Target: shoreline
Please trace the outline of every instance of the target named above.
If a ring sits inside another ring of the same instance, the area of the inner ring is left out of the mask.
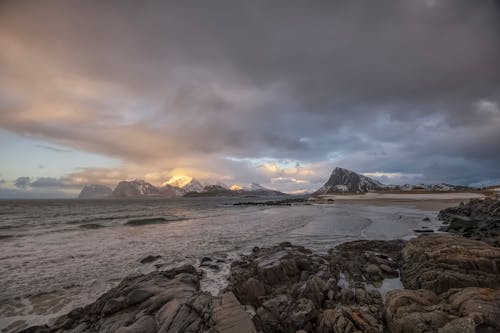
[[[408,206],[408,203],[400,200],[396,200],[392,199],[390,200],[386,199],[382,200],[381,199],[375,200],[371,199],[368,204],[368,200],[346,200],[345,202],[340,200],[333,203],[331,207],[336,206],[336,203],[341,205],[346,204],[350,206],[357,206],[360,204],[366,205],[367,204],[371,205],[376,202],[376,204],[372,206],[385,206],[402,205],[406,207]],[[235,286],[236,286],[235,281],[231,279],[234,274],[234,268],[236,264],[242,260],[237,258],[236,261],[231,261],[229,264],[231,272],[230,277],[228,280],[228,286],[226,291],[231,291],[236,298],[237,301],[242,301],[242,294],[234,290]],[[269,259],[272,262],[277,260],[278,266],[282,264],[281,255],[278,253],[283,253],[283,250],[286,254],[288,250],[286,248],[290,246],[286,245],[284,250],[279,245],[272,248],[276,248],[276,251],[272,251],[269,253],[270,257],[265,261],[269,263]],[[208,262],[213,261],[214,267],[210,267],[210,265],[204,265],[206,266],[198,265],[196,266],[195,271],[200,272],[204,271],[205,276],[214,270],[214,272],[221,269],[220,264],[217,268],[217,264],[218,258],[211,258]],[[337,246],[334,248],[341,248],[349,245],[350,244],[354,244],[358,242],[373,242],[368,244],[372,244],[377,241],[368,241],[370,240],[363,241],[359,241],[353,240],[355,241],[350,241]],[[372,289],[375,289],[374,293],[378,291],[381,292],[380,287],[378,288],[374,285],[368,284],[364,284],[364,286],[362,289],[368,292]],[[307,252],[318,257],[315,257],[314,261],[322,261],[322,259],[318,259],[325,255],[320,255],[316,252],[307,250],[307,249],[299,246],[298,248],[303,248]],[[240,252],[239,257],[243,258],[243,261],[250,260],[255,253],[246,254]],[[352,286],[357,285],[361,282],[359,278],[355,278],[351,277],[351,281],[350,283]],[[367,250],[374,250],[368,245],[362,250],[364,254]],[[265,251],[271,251],[266,246],[265,248],[261,248],[263,252],[268,253]],[[314,270],[309,273],[316,276],[318,274]],[[109,290],[103,294],[100,298],[104,297],[110,292]],[[321,277],[321,272],[320,276],[325,282],[328,280],[326,276]],[[392,241],[389,240],[383,241],[383,242],[388,244]],[[421,200],[418,203],[426,202],[430,200]],[[219,298],[211,296],[212,301]],[[383,279],[381,284],[384,284],[387,279]],[[361,253],[355,254],[358,258],[361,254]],[[246,307],[252,304],[242,304]],[[129,279],[131,277],[127,277],[122,282]],[[257,311],[259,308],[255,308],[253,312]],[[450,199],[446,199],[446,203],[448,203]],[[203,261],[203,259],[200,259],[200,265]],[[338,276],[336,280],[342,280]],[[141,276],[147,276],[152,273],[147,274]],[[395,257],[393,261],[398,261]],[[294,246],[287,242],[293,248]],[[254,276],[253,278],[258,278],[258,276]],[[398,282],[392,285],[398,285]],[[391,266],[387,262],[386,265]],[[303,279],[299,276],[299,280]],[[388,279],[389,283],[393,283],[394,281],[390,282]],[[198,283],[201,283],[201,278],[200,280]],[[288,300],[292,303],[294,301]],[[222,264],[225,266],[227,263]],[[253,258],[256,260],[258,258]],[[359,258],[355,260],[360,260]],[[44,332],[43,330],[39,332]],[[385,293],[386,291],[382,292]],[[391,278],[394,279],[394,277]],[[248,326],[248,320],[247,323]],[[219,296],[222,297],[224,296]]]

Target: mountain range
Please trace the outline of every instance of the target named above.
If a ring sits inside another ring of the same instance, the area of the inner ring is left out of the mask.
[[[229,187],[223,183],[207,184],[203,185],[199,180],[185,176],[175,176],[158,187],[142,180],[135,179],[122,181],[113,190],[107,186],[94,184],[86,185],[80,193],[79,198],[126,198],[159,197],[171,198],[180,196],[191,197],[236,196],[272,196],[287,195],[282,192],[266,188],[253,182],[247,189],[237,186]],[[344,168],[336,167],[325,184],[311,195],[316,196],[330,194],[355,193],[361,193],[383,191],[416,191],[445,192],[471,190],[472,188],[465,186],[457,186],[443,183],[435,184],[424,184],[386,185],[374,179]]]
[[[329,194],[356,193],[361,193],[383,191],[410,191],[415,190],[420,191],[441,192],[445,192],[471,190],[472,188],[465,186],[457,186],[443,183],[435,184],[420,184],[412,185],[408,184],[402,185],[386,185],[374,179],[340,167],[336,167],[333,171],[328,180],[320,189],[313,193],[314,196]]]
[[[120,181],[114,189],[103,185],[93,184],[85,185],[78,197],[82,199],[99,198],[136,198],[159,197],[172,198],[181,196],[192,197],[231,196],[258,196],[285,195],[285,193],[269,189],[254,183],[248,188],[240,188],[232,189],[221,183],[204,185],[199,181],[190,177],[173,177],[172,179],[164,183],[159,188],[143,180],[136,179]]]

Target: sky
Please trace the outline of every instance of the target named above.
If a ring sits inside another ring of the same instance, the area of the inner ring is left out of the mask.
[[[45,1],[5,0],[0,2],[0,197],[74,197],[85,183],[97,183],[113,186],[122,179],[141,178],[157,186],[173,176],[186,175],[206,181],[243,185],[255,182],[271,188],[291,192],[317,189],[325,182],[335,165],[351,169],[390,184],[443,182],[475,186],[500,183],[500,3],[496,1],[442,0],[355,1],[96,1]]]

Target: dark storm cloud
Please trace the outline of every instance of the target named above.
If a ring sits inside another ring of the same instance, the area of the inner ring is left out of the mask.
[[[26,177],[27,176],[23,177],[19,177],[15,180],[14,185],[18,188],[22,189],[26,189],[30,184],[30,177]]]
[[[54,189],[75,188],[79,188],[81,185],[75,185],[68,179],[49,177],[40,177],[34,180],[27,176],[23,176],[17,178],[14,182],[14,186],[20,189],[25,190],[29,188],[34,189],[48,189],[52,188]],[[2,183],[0,180],[0,184]]]
[[[500,159],[496,145],[500,140],[500,8],[496,1],[354,1],[255,1],[249,2],[219,1],[145,1],[47,1],[43,5],[38,2],[4,1],[0,7],[0,57],[4,79],[0,78],[0,126],[12,131],[36,136],[77,149],[114,156],[134,165],[144,164],[169,169],[180,167],[231,174],[235,179],[260,176],[240,162],[229,162],[225,157],[290,159],[309,164],[317,173],[307,179],[315,184],[328,175],[331,165],[338,164],[363,172],[423,174],[419,180],[469,182],[500,178]],[[291,178],[280,176],[276,183]]]

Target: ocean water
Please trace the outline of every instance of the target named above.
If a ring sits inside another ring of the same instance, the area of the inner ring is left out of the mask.
[[[163,270],[186,263],[198,265],[203,255],[218,259],[219,269],[202,268],[205,272],[202,288],[215,294],[224,287],[230,264],[239,254],[248,252],[255,246],[267,246],[287,240],[323,253],[342,242],[359,239],[389,239],[414,237],[413,230],[424,227],[437,229],[436,212],[398,206],[366,206],[343,204],[302,204],[291,206],[232,206],[239,201],[263,201],[271,198],[181,198],[168,200],[37,200],[0,201],[0,307],[0,331],[13,332],[33,324],[44,324],[76,307],[88,304],[128,275],[145,273],[158,269]],[[148,255],[161,255],[160,260],[142,265],[139,261]],[[427,216],[431,221],[422,221]]]

